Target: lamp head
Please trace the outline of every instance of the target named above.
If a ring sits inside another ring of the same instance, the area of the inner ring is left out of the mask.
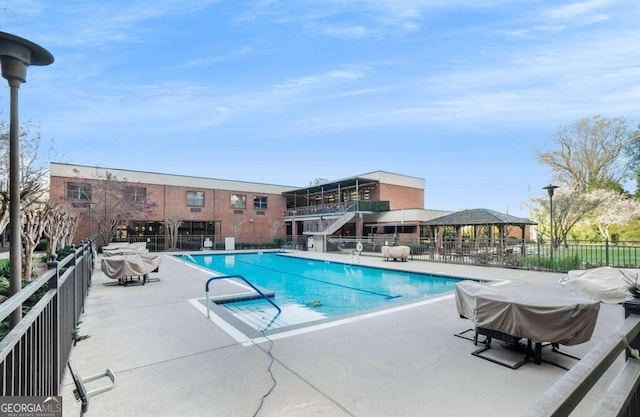
[[[2,76],[8,80],[17,80],[20,82],[26,82],[26,67],[30,65],[42,66],[51,64],[54,59],[51,53],[42,47],[30,41],[8,33],[0,32],[0,60],[2,63]]]
[[[559,186],[548,184],[550,185],[548,185],[542,188],[545,189],[546,189],[550,198],[553,197],[555,188],[556,189],[560,187]]]

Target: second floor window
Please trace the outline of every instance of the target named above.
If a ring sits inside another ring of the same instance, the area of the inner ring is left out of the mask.
[[[68,200],[81,200],[90,201],[92,198],[92,189],[91,184],[87,183],[83,183],[69,182],[67,185],[66,195]]]
[[[245,209],[246,207],[246,195],[231,194],[230,199],[231,208],[238,209]]]
[[[254,196],[254,209],[259,210],[266,210],[267,208],[267,197],[265,196]]]
[[[146,200],[146,187],[127,186],[124,190],[125,198],[127,202],[138,203],[144,203]]]
[[[188,191],[187,193],[186,200],[187,206],[205,207],[204,206],[204,192],[198,191]]]

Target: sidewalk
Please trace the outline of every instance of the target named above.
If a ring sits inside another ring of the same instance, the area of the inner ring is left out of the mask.
[[[273,385],[269,372],[271,353],[274,361],[271,367],[276,383],[257,415],[262,416],[400,417],[468,415],[506,417],[517,416],[565,371],[553,365],[528,363],[517,370],[512,370],[472,356],[473,343],[452,335],[470,327],[470,322],[458,317],[453,296],[437,297],[418,306],[372,317],[352,320],[345,324],[275,340],[272,344],[259,340],[243,345],[202,314],[189,300],[205,297],[204,286],[211,274],[191,266],[172,256],[164,255],[158,276],[161,281],[129,286],[104,286],[110,280],[96,270],[78,334],[91,336],[73,348],[71,357],[81,375],[93,375],[110,368],[117,374],[118,386],[114,390],[92,398],[87,415],[92,417],[135,416],[173,417],[178,416],[254,416],[262,398]],[[361,264],[484,279],[509,279],[554,286],[559,274],[414,261],[404,262],[385,262],[380,258],[362,256]],[[582,356],[623,321],[622,306],[602,304],[594,336],[590,342],[563,350]],[[80,406],[73,398],[71,381],[67,371],[63,392],[64,416],[77,416]],[[348,262],[346,255],[294,252],[296,256]]]

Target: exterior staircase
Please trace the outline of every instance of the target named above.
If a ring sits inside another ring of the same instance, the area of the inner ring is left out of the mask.
[[[344,212],[340,217],[328,219],[323,220],[319,222],[310,222],[309,226],[313,225],[314,227],[304,231],[303,234],[306,235],[331,235],[344,225],[351,221],[355,217],[356,213],[352,211]]]

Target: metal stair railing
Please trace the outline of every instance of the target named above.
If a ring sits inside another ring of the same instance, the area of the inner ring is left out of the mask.
[[[326,235],[332,234],[341,227],[348,222],[355,216],[355,212],[346,212],[340,217],[336,219],[325,227],[321,232]]]
[[[215,280],[237,278],[243,281],[255,291],[263,298],[273,306],[275,307],[278,312],[276,316],[282,312],[281,308],[276,304],[259,289],[241,275],[227,275],[223,276],[218,276],[212,277],[207,280],[205,289],[207,302],[207,318],[210,319],[210,315],[209,302],[210,302],[209,295],[209,287],[211,282]]]
[[[293,248],[295,245],[295,241],[291,240],[289,241],[288,241],[283,245],[281,246],[280,251],[281,252],[285,251],[286,249]]]

